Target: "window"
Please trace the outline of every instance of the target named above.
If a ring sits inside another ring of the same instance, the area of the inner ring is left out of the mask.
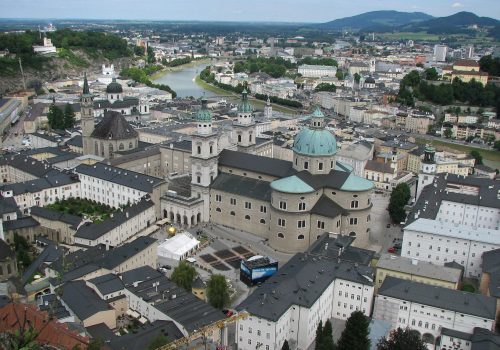
[[[236,205],[236,199],[234,198],[230,198],[230,204],[232,205]]]
[[[282,234],[281,232],[277,234],[277,237],[280,238],[284,238],[283,232]]]
[[[201,154],[201,146],[197,146],[197,154]]]
[[[285,227],[286,222],[285,219],[279,218],[278,219],[278,226],[283,227]]]
[[[241,135],[238,135],[238,143],[241,143],[242,139]]]
[[[317,228],[322,229],[324,229],[325,225],[326,224],[322,221],[319,221],[318,219],[317,224]]]
[[[262,224],[266,224],[266,221],[264,219],[260,219],[260,223]]]
[[[245,215],[245,219],[248,220],[250,220],[250,216],[249,215]]]
[[[286,210],[287,208],[287,203],[284,201],[280,201],[279,204],[279,208],[283,210]]]
[[[323,162],[319,162],[318,165],[318,171],[323,171]]]
[[[221,208],[217,207],[216,210],[217,212],[221,212]]]
[[[231,216],[235,216],[235,212],[233,211],[231,211],[230,214]]]
[[[197,176],[197,183],[201,183],[201,176]]]
[[[221,202],[222,200],[222,196],[220,194],[216,194],[215,197],[215,201],[217,202]]]
[[[358,200],[354,200],[352,201],[351,202],[351,208],[357,208],[359,207],[359,203]]]
[[[262,213],[266,213],[267,211],[267,207],[263,205],[261,205],[260,208],[260,212]]]
[[[245,202],[245,209],[251,209],[251,202]]]
[[[304,169],[308,169],[308,163],[306,160],[304,163]]]
[[[306,204],[304,202],[300,202],[302,203],[299,203],[298,207],[299,211],[305,211],[306,209]]]
[[[358,219],[356,218],[350,218],[349,221],[350,225],[357,225],[358,221]]]
[[[296,238],[299,240],[304,240],[304,235],[300,235]]]
[[[300,228],[305,228],[306,226],[306,221],[304,220],[299,220],[297,223],[297,227]]]

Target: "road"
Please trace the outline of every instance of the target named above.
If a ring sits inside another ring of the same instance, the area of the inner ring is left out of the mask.
[[[371,213],[371,233],[370,237],[371,245],[368,249],[373,250],[380,253],[387,252],[388,248],[393,247],[393,240],[396,238],[402,238],[402,231],[400,226],[391,224],[391,221],[387,209],[390,197],[390,193],[386,193],[382,194],[374,194],[372,198],[373,207]],[[386,226],[390,223],[390,227]]]
[[[18,149],[22,147],[22,140],[24,136],[24,132],[23,121],[27,112],[28,114],[32,106],[28,106],[27,110],[20,116],[18,121],[13,125],[12,125],[8,131],[8,133],[3,140],[2,147],[5,149],[12,147],[14,149]]]
[[[433,136],[434,135],[423,134],[407,133],[406,135],[416,138],[432,141],[434,141],[433,140],[451,144],[463,146],[473,148],[485,150],[494,150],[493,148],[488,145],[473,144],[462,141],[447,139],[443,137]]]

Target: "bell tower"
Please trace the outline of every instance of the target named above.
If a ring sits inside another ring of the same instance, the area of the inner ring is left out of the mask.
[[[210,186],[213,181],[218,175],[218,138],[217,134],[213,132],[212,125],[212,116],[207,105],[207,100],[203,99],[201,107],[196,116],[197,132],[192,136],[191,172],[192,176],[191,185],[192,195],[203,199],[202,222],[209,222],[210,194]]]
[[[238,151],[252,153],[252,148],[256,143],[256,127],[253,114],[254,111],[252,106],[248,100],[248,93],[246,89],[242,93],[242,98],[237,108],[238,110],[237,118],[233,125],[236,136],[236,143]]]
[[[84,76],[83,91],[80,99],[81,105],[81,123],[82,133],[83,153],[84,155],[95,154],[94,147],[92,143],[91,136],[95,126],[93,110],[93,96],[90,91],[88,82],[86,72]]]

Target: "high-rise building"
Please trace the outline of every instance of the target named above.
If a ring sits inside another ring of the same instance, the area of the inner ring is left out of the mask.
[[[445,45],[439,45],[439,44],[434,46],[434,57],[435,61],[439,62],[443,62],[447,60],[446,59],[448,51],[448,47]]]

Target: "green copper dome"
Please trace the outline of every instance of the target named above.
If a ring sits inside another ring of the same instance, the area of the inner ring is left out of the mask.
[[[287,193],[296,194],[309,193],[314,192],[314,188],[313,188],[295,175],[292,176],[273,181],[271,184],[271,188],[277,191]]]
[[[249,101],[248,100],[248,93],[246,89],[242,92],[242,98],[239,104],[238,105],[237,109],[239,113],[251,113],[253,112],[253,108]]]
[[[330,131],[323,129],[313,129],[305,127],[295,136],[293,148],[293,151],[300,154],[310,156],[332,156],[336,154],[337,150],[336,140],[334,136]]]
[[[310,117],[313,118],[325,118],[325,117],[320,108],[318,107],[316,107],[314,111],[311,115]]]
[[[202,101],[202,105],[200,109],[198,111],[195,118],[198,122],[211,122],[212,120],[212,115],[207,106],[207,100],[203,99]]]
[[[109,93],[122,93],[123,91],[122,85],[118,83],[114,77],[111,83],[107,85],[106,92]]]

